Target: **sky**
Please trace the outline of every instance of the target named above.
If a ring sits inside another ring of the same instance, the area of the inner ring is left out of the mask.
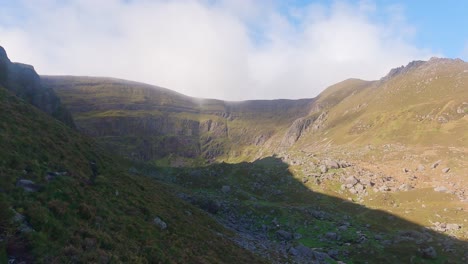
[[[0,45],[5,48],[11,60],[33,65],[38,73],[44,75],[74,75],[114,77],[142,82],[168,88],[190,96],[233,100],[286,98],[291,99],[315,97],[328,86],[349,78],[371,80],[380,79],[393,68],[406,64],[413,60],[426,60],[433,56],[468,59],[468,18],[465,14],[468,4],[457,0],[436,1],[342,0],[330,1],[322,0],[177,0],[0,0]]]

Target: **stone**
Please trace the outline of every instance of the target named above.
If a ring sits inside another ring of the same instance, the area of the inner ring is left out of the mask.
[[[451,223],[452,224],[447,224],[446,226],[446,230],[457,230],[461,228],[461,226],[457,224]]]
[[[59,177],[64,176],[65,176],[69,173],[65,171],[62,172],[47,172],[46,177],[45,175],[45,180],[48,182],[52,181]]]
[[[418,169],[416,170],[421,172],[425,170],[425,169],[424,165],[420,164],[419,164],[417,168]]]
[[[441,162],[441,160],[439,160],[435,162],[431,165],[432,170],[433,169],[437,168],[437,167]]]
[[[300,263],[304,263],[305,260],[306,262],[307,263],[327,263],[327,262],[330,258],[331,257],[327,254],[322,252],[315,251],[303,245],[299,245],[295,247],[291,247],[289,250],[289,253],[299,259],[301,259]]]
[[[354,176],[351,176],[345,179],[345,184],[348,185],[354,186],[355,185],[359,182],[358,181]]]
[[[319,169],[321,173],[325,173],[329,170],[328,169],[326,165],[321,165],[319,168]]]
[[[339,240],[339,235],[337,233],[333,232],[328,232],[325,234],[325,238],[328,240],[335,241],[335,240]]]
[[[276,235],[278,239],[283,240],[292,240],[294,238],[293,234],[287,231],[283,230],[278,230],[277,232],[276,230]]]
[[[336,169],[340,168],[340,165],[338,164],[339,163],[333,160],[325,160],[325,162],[324,162],[327,167],[327,168],[332,169]]]
[[[340,225],[342,226],[338,227],[338,230],[341,232],[343,232],[347,230],[348,228],[348,226],[344,225]]]
[[[362,184],[358,183],[354,186],[354,188],[358,193],[362,193],[360,192],[364,191],[365,188]]]
[[[298,233],[294,233],[294,240],[298,240],[302,238],[302,234]]]
[[[448,173],[450,170],[451,169],[447,167],[447,168],[442,169],[443,174],[444,173]]]
[[[29,192],[35,192],[39,191],[42,187],[39,185],[30,180],[24,179],[19,179],[16,184],[17,187],[23,188],[24,191]]]
[[[435,186],[434,191],[439,192],[446,192],[449,190],[445,187],[443,186],[439,186],[437,187],[436,188]]]
[[[398,187],[399,192],[400,191],[408,191],[412,189],[412,186],[408,184],[405,183],[401,185]]]
[[[404,168],[401,170],[405,173],[408,173],[410,170],[406,168]]]
[[[421,250],[422,254],[423,259],[424,258],[431,259],[436,259],[437,257],[437,253],[435,249],[431,246],[432,247],[428,247]]]
[[[229,193],[231,191],[231,187],[227,185],[225,185],[221,187],[223,188],[220,190],[224,193]]]
[[[168,226],[167,223],[164,222],[161,218],[157,217],[155,217],[153,221],[154,224],[158,226],[161,230],[163,230],[167,229]]]
[[[378,190],[382,192],[389,191],[390,191],[390,188],[385,185],[381,186]]]

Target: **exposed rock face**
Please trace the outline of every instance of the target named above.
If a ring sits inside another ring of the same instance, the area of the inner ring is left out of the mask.
[[[306,132],[311,130],[316,131],[322,128],[327,116],[327,112],[323,112],[319,115],[314,115],[300,118],[295,120],[289,128],[289,129],[284,136],[280,146],[287,147],[291,146],[298,141],[301,136]]]
[[[382,81],[386,81],[398,75],[407,73],[408,72],[413,69],[418,67],[427,62],[425,61],[412,61],[406,66],[402,66],[395,68],[391,69],[389,73],[384,77],[380,80]]]
[[[19,63],[12,63],[7,56],[6,52],[0,45],[0,85],[4,87],[19,97],[70,126],[74,128],[74,123],[70,114],[62,104],[53,90],[42,86],[39,75],[35,71],[33,66]]]
[[[44,84],[52,88],[58,93],[74,115],[78,129],[95,138],[110,150],[133,159],[148,161],[167,157],[186,158],[196,158],[201,157],[207,160],[211,160],[221,157],[255,156],[264,151],[271,151],[281,143],[273,138],[282,136],[278,134],[289,127],[293,121],[308,114],[313,99],[287,100],[264,100],[237,102],[227,102],[219,100],[191,98],[163,88],[116,79],[83,77],[61,77],[43,76]]]

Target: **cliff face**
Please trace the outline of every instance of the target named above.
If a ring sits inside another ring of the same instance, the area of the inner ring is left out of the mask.
[[[185,96],[163,88],[115,79],[82,77],[63,77],[43,76],[44,84],[54,89],[73,113],[78,129],[95,138],[109,148],[127,157],[147,161],[173,156],[185,158],[224,159],[246,159],[258,156],[265,152],[272,153],[279,145],[277,138],[281,138],[286,130],[293,121],[309,112],[312,99],[292,100],[264,100],[237,102],[228,102],[210,99],[198,99]]]
[[[40,78],[32,66],[19,63],[12,63],[9,59],[4,49],[0,45],[0,84],[14,94],[43,111],[65,123],[71,127],[74,127],[74,123],[71,115],[61,103],[59,98],[52,89],[42,86]]]

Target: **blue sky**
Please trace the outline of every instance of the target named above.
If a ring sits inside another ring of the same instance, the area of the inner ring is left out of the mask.
[[[12,60],[32,64],[40,74],[56,74],[106,76],[129,79],[166,87],[191,96],[233,100],[313,97],[328,86],[348,78],[379,79],[392,68],[407,64],[413,60],[426,60],[433,56],[468,58],[467,9],[464,1],[439,1],[339,0],[333,1],[277,0],[46,0],[0,0],[0,43],[7,51]]]
[[[468,11],[468,3],[465,1],[450,0],[440,1],[420,1],[405,1],[404,5],[407,14],[408,20],[417,30],[415,36],[415,40],[418,45],[429,47],[436,52],[452,58],[459,57],[465,60],[468,59],[467,47],[468,41],[468,17],[466,12]]]

